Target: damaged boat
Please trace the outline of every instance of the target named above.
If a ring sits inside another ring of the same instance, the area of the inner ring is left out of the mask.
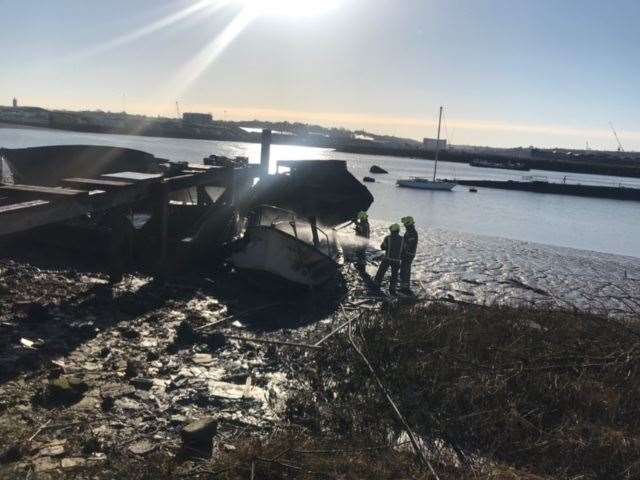
[[[243,238],[237,243],[236,252],[231,255],[231,262],[238,271],[248,274],[252,279],[270,284],[273,280],[292,286],[311,288],[319,287],[336,277],[341,256],[339,244],[320,228],[297,217],[294,212],[272,206],[260,206],[251,213]]]
[[[348,172],[345,161],[332,160],[278,161],[278,173],[283,166],[287,172],[265,177],[248,192],[245,202],[247,225],[243,238],[238,244],[238,250],[231,257],[231,262],[239,271],[250,272],[253,278],[277,278],[290,285],[314,288],[322,286],[337,275],[342,256],[342,251],[332,228],[328,233],[318,226],[323,224],[327,229],[355,218],[358,212],[367,210],[373,201],[373,197],[368,190]]]

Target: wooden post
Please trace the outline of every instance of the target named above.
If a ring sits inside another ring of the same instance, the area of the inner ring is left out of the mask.
[[[261,153],[260,172],[261,172],[260,177],[261,179],[266,177],[269,173],[270,154],[271,138],[271,129],[263,129],[262,132]]]
[[[237,205],[239,194],[238,190],[239,190],[237,170],[236,168],[232,168],[231,171],[231,179],[230,177],[228,188],[231,189],[231,205],[235,207]]]
[[[314,246],[317,248],[321,247],[320,246],[320,242],[318,234],[317,223],[317,218],[314,216],[309,218],[310,223],[312,232]]]
[[[157,269],[157,279],[162,283],[166,282],[167,266],[168,236],[169,190],[168,186],[164,181],[160,181],[157,186],[157,194],[156,196],[158,220],[158,231],[159,249]]]
[[[199,185],[196,187],[197,199],[196,201],[198,206],[208,206],[212,204],[211,198],[209,196],[206,191],[206,186],[202,185]]]

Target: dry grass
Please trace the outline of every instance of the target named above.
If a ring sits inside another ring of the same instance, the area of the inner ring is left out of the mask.
[[[457,458],[470,470],[477,471],[488,462],[551,478],[640,478],[640,338],[637,332],[595,316],[570,313],[503,308],[459,307],[455,308],[433,305],[403,309],[392,314],[370,314],[361,319],[354,336],[412,427],[428,441],[444,440],[445,452],[457,452]],[[313,387],[312,393],[292,404],[292,415],[319,434],[345,439],[366,439],[372,443],[388,442],[390,432],[399,433],[399,425],[362,361],[356,356],[344,336],[333,340],[330,353],[318,355],[308,379]],[[435,461],[444,458],[434,454]]]

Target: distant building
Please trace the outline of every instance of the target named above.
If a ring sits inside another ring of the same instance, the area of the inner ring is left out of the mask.
[[[41,126],[49,126],[49,111],[36,107],[0,107],[0,122],[4,123]]]
[[[192,125],[208,125],[212,123],[213,119],[211,114],[195,113],[183,113],[183,124]]]
[[[14,97],[13,100],[12,105],[13,103],[13,108],[17,108],[18,106],[18,102],[17,98]]]
[[[441,139],[439,140],[431,138],[424,138],[423,141],[423,147],[426,149],[430,150],[434,150],[438,149],[441,150],[446,149],[447,145],[447,140],[445,139]]]

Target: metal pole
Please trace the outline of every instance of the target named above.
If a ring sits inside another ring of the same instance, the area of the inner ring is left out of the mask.
[[[261,159],[260,163],[261,179],[266,177],[269,173],[270,154],[271,138],[271,129],[262,129],[261,154]]]
[[[436,147],[435,160],[433,176],[433,181],[437,180],[436,179],[436,176],[437,166],[439,154],[440,146],[441,122],[442,118],[443,108],[444,107],[440,106],[439,113],[439,117],[437,135]]]

